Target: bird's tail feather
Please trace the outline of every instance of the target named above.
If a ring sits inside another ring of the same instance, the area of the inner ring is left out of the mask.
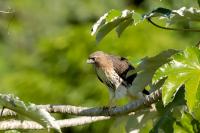
[[[142,93],[148,95],[151,93],[145,89],[143,89]]]

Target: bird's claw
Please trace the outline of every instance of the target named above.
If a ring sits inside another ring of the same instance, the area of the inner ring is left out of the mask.
[[[112,109],[117,107],[115,106],[103,106],[103,110],[107,110]]]

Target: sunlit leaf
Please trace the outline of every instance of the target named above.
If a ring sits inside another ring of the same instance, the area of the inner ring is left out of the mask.
[[[134,12],[134,15],[133,13],[132,17],[134,21],[134,25],[136,25],[140,23],[140,21],[141,23],[143,19],[141,14]]]
[[[145,58],[141,60],[141,62],[136,68],[136,70],[132,71],[131,71],[126,75],[129,76],[136,72],[138,73],[137,77],[134,80],[132,84],[132,87],[130,88],[130,92],[134,94],[138,92],[139,91],[143,90],[146,86],[150,84],[152,80],[152,78],[156,70],[161,66],[166,63],[170,61],[170,57],[174,54],[178,52],[179,51],[173,50],[167,50],[153,57],[145,57]]]
[[[120,36],[125,29],[130,25],[134,22],[133,21],[131,17],[130,19],[128,19],[124,21],[117,26],[116,31],[119,38]]]
[[[94,35],[100,27],[104,24],[105,24],[106,20],[106,18],[108,15],[108,13],[106,13],[101,17],[100,17],[98,21],[93,25],[91,31],[91,35]]]
[[[164,8],[158,8],[143,16],[144,19],[154,17],[159,17],[161,19],[166,19],[167,21],[167,25],[174,23],[180,22],[182,21],[186,22],[193,21],[200,21],[200,10],[192,7],[190,8],[183,7],[177,10],[171,10]]]
[[[96,38],[97,42],[101,41],[107,34],[115,28],[117,33],[119,37],[125,29],[130,25],[133,23],[136,25],[137,24],[142,20],[142,18],[140,14],[136,13],[133,11],[128,10],[124,10],[121,12],[120,12],[116,10],[111,10],[107,13],[106,13],[93,25],[91,35],[95,35],[96,33]]]
[[[171,61],[160,68],[156,73],[154,78],[154,82],[156,80],[160,77],[168,77],[167,79],[162,87],[162,100],[165,106],[173,100],[176,93],[182,85],[185,85],[185,98],[187,102],[187,105],[189,109],[190,113],[192,113],[196,119],[200,120],[200,115],[199,111],[200,107],[199,106],[200,102],[200,98],[199,93],[200,95],[200,89],[199,85],[200,81],[200,51],[198,48],[193,47],[189,48],[188,48],[182,52],[179,53],[173,56],[172,57],[172,61]]]
[[[135,12],[127,10],[122,11],[120,15],[118,16],[114,16],[117,15],[118,14],[114,13],[111,12],[116,12],[115,10],[111,10],[108,14],[106,18],[109,18],[107,22],[106,20],[106,23],[100,27],[99,28],[99,29],[96,34],[96,38],[97,42],[98,42],[113,29],[118,26],[118,25],[126,20],[129,20],[129,24],[131,20],[132,21],[133,21],[132,16],[132,14]],[[122,27],[123,30],[121,30],[120,29],[120,33],[118,33],[119,35],[123,32],[122,31],[128,26],[124,27],[123,25],[124,29],[123,29]],[[111,13],[111,17],[110,15]],[[112,14],[116,14],[114,15]]]
[[[100,41],[112,30],[122,22],[126,19],[124,18],[119,18],[117,19],[116,19],[111,22],[109,22],[102,26],[101,27],[97,33],[96,36],[96,41],[99,42]]]
[[[116,31],[118,35],[119,38],[120,36],[125,29],[129,26],[133,24],[136,25],[142,21],[142,15],[138,13],[131,11],[133,12],[132,17],[127,19],[121,23],[120,23],[118,27],[117,25]]]
[[[192,120],[193,119],[191,115],[185,112],[186,113],[183,112],[180,120],[176,122],[175,122],[173,126],[174,130],[175,133],[179,132],[184,133],[194,133],[193,127]]]
[[[112,20],[118,17],[121,16],[121,12],[117,10],[112,9],[112,11],[111,9],[108,13],[108,16],[106,18],[106,22],[109,22],[114,21]]]

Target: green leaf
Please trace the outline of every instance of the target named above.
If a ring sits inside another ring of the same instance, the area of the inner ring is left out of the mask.
[[[134,25],[136,25],[143,21],[143,18],[141,14],[135,12],[132,16],[132,17],[134,21]]]
[[[178,52],[178,51],[169,49],[171,50],[169,50],[165,51],[153,57],[147,57],[143,59],[142,60],[140,64],[136,67],[136,70],[132,71],[130,71],[127,75],[127,77],[131,75],[136,72],[138,73],[137,77],[134,80],[130,89],[130,91],[133,95],[134,94],[138,92],[143,90],[147,85],[151,84],[152,78],[157,69],[164,64],[170,61],[170,57],[174,54]],[[158,79],[159,80],[162,78]]]
[[[173,127],[172,126],[175,120],[172,116],[171,118],[172,115],[171,112],[168,112],[162,116],[159,120],[155,126],[150,132],[151,133],[159,133],[159,131],[167,132],[172,133],[173,131]]]
[[[199,49],[195,47],[190,47],[192,48],[188,48],[182,52],[179,53],[173,56],[172,57],[172,61],[171,61],[167,64],[163,65],[156,73],[154,77],[154,81],[162,77],[168,77],[167,79],[162,87],[162,100],[165,106],[173,100],[176,93],[182,85],[185,85],[185,98],[187,102],[187,105],[189,109],[190,113],[192,113],[196,119],[200,120],[200,115],[199,111],[200,107],[199,108],[200,102],[200,89],[199,85],[200,81],[200,51]]]
[[[156,104],[156,108],[158,113],[160,117],[155,121],[154,126],[151,131],[150,133],[159,133],[160,131],[167,132],[171,132],[169,133],[173,132],[173,125],[176,119],[174,118],[178,116],[174,116],[175,112],[176,114],[178,113],[174,111],[178,111],[179,112],[183,110],[185,106],[184,93],[185,92],[184,89],[178,91],[176,96],[173,102],[172,102],[166,106],[164,107],[163,103],[160,101],[159,100]]]
[[[116,31],[119,38],[120,36],[125,29],[130,25],[134,22],[133,21],[131,17],[130,19],[128,19],[122,22],[117,26]]]
[[[26,117],[32,120],[37,122],[43,126],[49,129],[50,128],[52,128],[56,130],[56,131],[61,133],[61,130],[59,126],[55,121],[55,120],[46,110],[38,108],[35,104],[29,104],[27,105],[17,97],[15,97],[12,95],[0,94],[0,104],[4,107],[5,107],[14,111],[22,116]]]
[[[117,33],[119,37],[125,29],[130,25],[133,23],[136,25],[137,24],[140,22],[141,22],[142,18],[140,14],[136,13],[133,11],[128,10],[124,10],[121,12],[120,12],[116,10],[110,10],[110,11],[106,13],[93,25],[91,35],[95,35],[96,33],[96,41],[98,42],[102,40],[107,34],[115,28]]]
[[[143,17],[144,19],[152,17],[158,17],[165,16],[166,17],[170,15],[171,14],[171,10],[169,9],[158,7],[160,8],[158,8],[154,10],[149,13],[145,14]]]
[[[116,31],[119,38],[122,33],[126,28],[134,23],[134,25],[136,25],[142,21],[142,15],[134,12],[132,15],[132,17],[127,19],[121,23],[120,23],[118,27],[117,25]]]
[[[110,10],[110,11],[106,13],[101,17],[99,19],[96,23],[92,26],[91,35],[94,35],[101,27],[102,26],[107,23],[110,22],[114,21],[113,20],[121,15],[121,12],[120,12],[116,10]]]
[[[98,21],[93,25],[91,31],[91,35],[94,35],[102,25],[106,23],[106,18],[108,15],[108,13],[106,13],[101,17],[100,17]]]
[[[108,13],[108,16],[106,18],[106,22],[109,22],[114,21],[112,20],[118,17],[121,16],[121,12],[117,10],[112,9],[112,11],[111,9]]]
[[[174,123],[173,128],[174,126],[174,131],[175,133],[179,132],[184,133],[194,133],[192,121],[193,119],[191,115],[186,112],[183,112],[181,118],[182,119]]]
[[[200,21],[200,10],[192,7],[190,8],[183,7],[177,10],[171,10],[164,8],[158,8],[154,10],[149,13],[144,15],[143,19],[145,19],[153,17],[159,17],[161,19],[166,19],[167,21],[166,25],[173,24],[171,23],[185,22],[187,23],[191,21]]]
[[[96,36],[96,41],[99,42],[112,30],[118,25],[126,19],[127,18],[116,18],[116,19],[112,21],[107,23],[102,26],[101,27],[97,33]]]
[[[200,8],[200,0],[197,0],[199,6]]]
[[[126,20],[133,21],[132,16],[132,14],[135,12],[127,10],[122,11],[120,15],[117,13],[116,12],[118,11],[114,10],[111,10],[106,17],[106,21],[105,24],[104,24],[96,29],[98,29],[98,30],[96,34],[96,38],[97,42],[98,42],[108,34],[109,32]],[[119,33],[118,34],[122,33],[122,32],[126,27],[122,24],[124,26],[121,26],[125,28],[123,29],[124,28],[120,28],[121,30],[118,29]],[[119,16],[116,16],[117,15]]]
[[[109,128],[109,133],[116,133],[117,132],[122,133],[126,133],[125,130],[125,128],[124,128],[126,124],[127,120],[129,117],[130,116],[119,116],[121,117],[117,117],[114,122],[113,122]]]
[[[157,119],[158,115],[157,111],[152,111],[146,110],[145,112],[141,111],[143,112],[137,112],[136,114],[129,116],[129,118],[126,125],[126,132],[133,132],[138,130],[142,131],[140,130],[146,127],[146,126],[150,124],[150,125],[152,128],[153,121]],[[146,128],[146,130],[150,130],[151,128],[147,127],[149,128]]]

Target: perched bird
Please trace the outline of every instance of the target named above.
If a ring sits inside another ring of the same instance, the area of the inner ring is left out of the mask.
[[[131,76],[127,77],[127,73],[131,70],[134,70],[134,67],[130,64],[126,58],[121,57],[108,54],[101,51],[96,51],[90,55],[86,63],[93,64],[94,67],[98,78],[100,81],[108,87],[110,93],[110,97],[109,106],[114,106],[115,102],[115,100],[127,95],[133,99],[136,99],[141,97],[141,94],[139,94],[133,95],[129,93],[128,89],[132,84],[133,81],[137,74],[129,75]],[[149,94],[149,92],[148,91],[144,89],[143,92],[145,94]]]

